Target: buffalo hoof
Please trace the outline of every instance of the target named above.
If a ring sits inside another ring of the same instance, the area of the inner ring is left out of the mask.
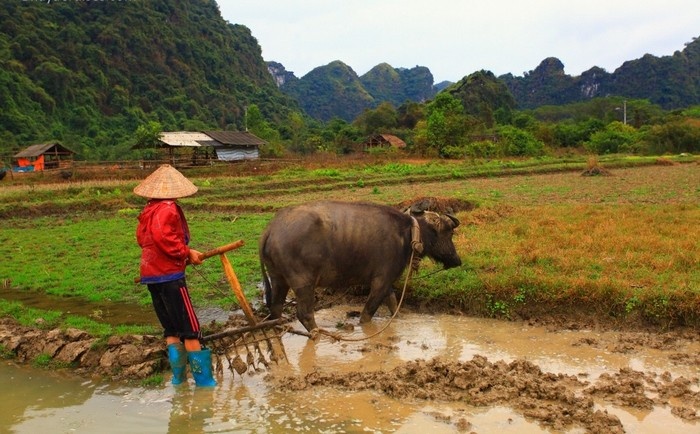
[[[361,315],[360,316],[359,323],[362,324],[371,322],[372,318],[372,316],[363,311]]]

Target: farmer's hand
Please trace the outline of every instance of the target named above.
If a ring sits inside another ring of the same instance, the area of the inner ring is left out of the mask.
[[[199,251],[192,249],[189,250],[188,262],[189,264],[198,265],[202,264],[203,261],[201,257],[203,255]]]

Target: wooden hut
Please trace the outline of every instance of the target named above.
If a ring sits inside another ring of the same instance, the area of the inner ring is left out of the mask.
[[[402,149],[406,148],[406,144],[403,140],[398,137],[394,135],[388,134],[376,134],[369,137],[366,141],[361,144],[361,150],[367,151],[370,149],[381,147],[388,148]]]
[[[16,164],[13,167],[13,171],[19,172],[34,171],[41,171],[47,169],[60,169],[72,167],[74,152],[58,143],[48,143],[46,144],[36,144],[30,146],[13,156]]]

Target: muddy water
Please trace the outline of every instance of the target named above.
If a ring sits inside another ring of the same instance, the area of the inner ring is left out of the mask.
[[[335,342],[326,337],[316,342],[288,333],[283,340],[289,363],[275,366],[269,371],[239,375],[226,370],[215,389],[197,389],[192,385],[175,388],[167,384],[154,388],[118,385],[89,379],[76,378],[68,373],[50,372],[4,362],[0,366],[0,383],[4,385],[0,408],[0,432],[25,433],[47,432],[58,433],[200,433],[219,432],[234,433],[339,432],[412,433],[430,430],[431,434],[467,432],[488,433],[553,433],[506,406],[472,407],[464,403],[450,403],[417,400],[397,401],[375,391],[351,392],[335,388],[317,387],[297,392],[275,391],[268,375],[277,376],[315,372],[349,372],[363,370],[387,370],[411,360],[439,357],[445,360],[466,361],[478,354],[492,361],[526,359],[547,372],[571,374],[593,381],[603,373],[612,373],[626,367],[641,371],[663,373],[691,378],[700,376],[700,366],[669,363],[669,352],[699,353],[700,346],[697,342],[669,350],[638,348],[624,353],[607,349],[604,345],[578,345],[582,341],[616,342],[615,333],[584,330],[551,332],[544,328],[489,320],[441,315],[430,316],[405,313],[398,318],[380,335],[370,341]],[[598,403],[599,407],[619,417],[627,433],[700,432],[700,425],[674,417],[666,407],[647,411]],[[347,306],[317,312],[317,321],[321,327],[331,329],[343,322],[352,324],[355,320],[346,320]],[[373,333],[386,323],[386,317],[379,316],[369,325],[342,332],[351,338]],[[472,424],[465,431],[455,422],[462,419]],[[571,428],[568,433],[585,432],[580,428]]]
[[[141,306],[137,304],[117,303],[96,303],[77,297],[64,297],[48,295],[42,292],[20,290],[13,288],[1,288],[0,293],[0,298],[11,301],[19,301],[25,306],[45,310],[56,310],[69,314],[90,317],[100,321],[115,325],[135,325],[148,324],[159,325],[151,306]]]
[[[78,297],[65,297],[48,295],[42,292],[28,291],[11,288],[0,288],[0,298],[10,301],[20,301],[24,306],[43,310],[54,310],[63,312],[67,314],[89,317],[111,325],[150,325],[159,328],[160,326],[152,307],[148,305],[144,306],[132,303],[94,302]],[[205,324],[215,320],[225,320],[228,313],[217,307],[211,307],[197,312],[201,323]]]

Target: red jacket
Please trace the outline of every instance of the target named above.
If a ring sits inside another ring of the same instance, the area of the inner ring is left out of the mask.
[[[188,245],[190,236],[186,219],[179,205],[173,200],[150,199],[138,218],[139,221],[136,232],[137,241],[142,249],[140,268],[141,283],[145,284],[167,282],[184,277],[189,253]]]

